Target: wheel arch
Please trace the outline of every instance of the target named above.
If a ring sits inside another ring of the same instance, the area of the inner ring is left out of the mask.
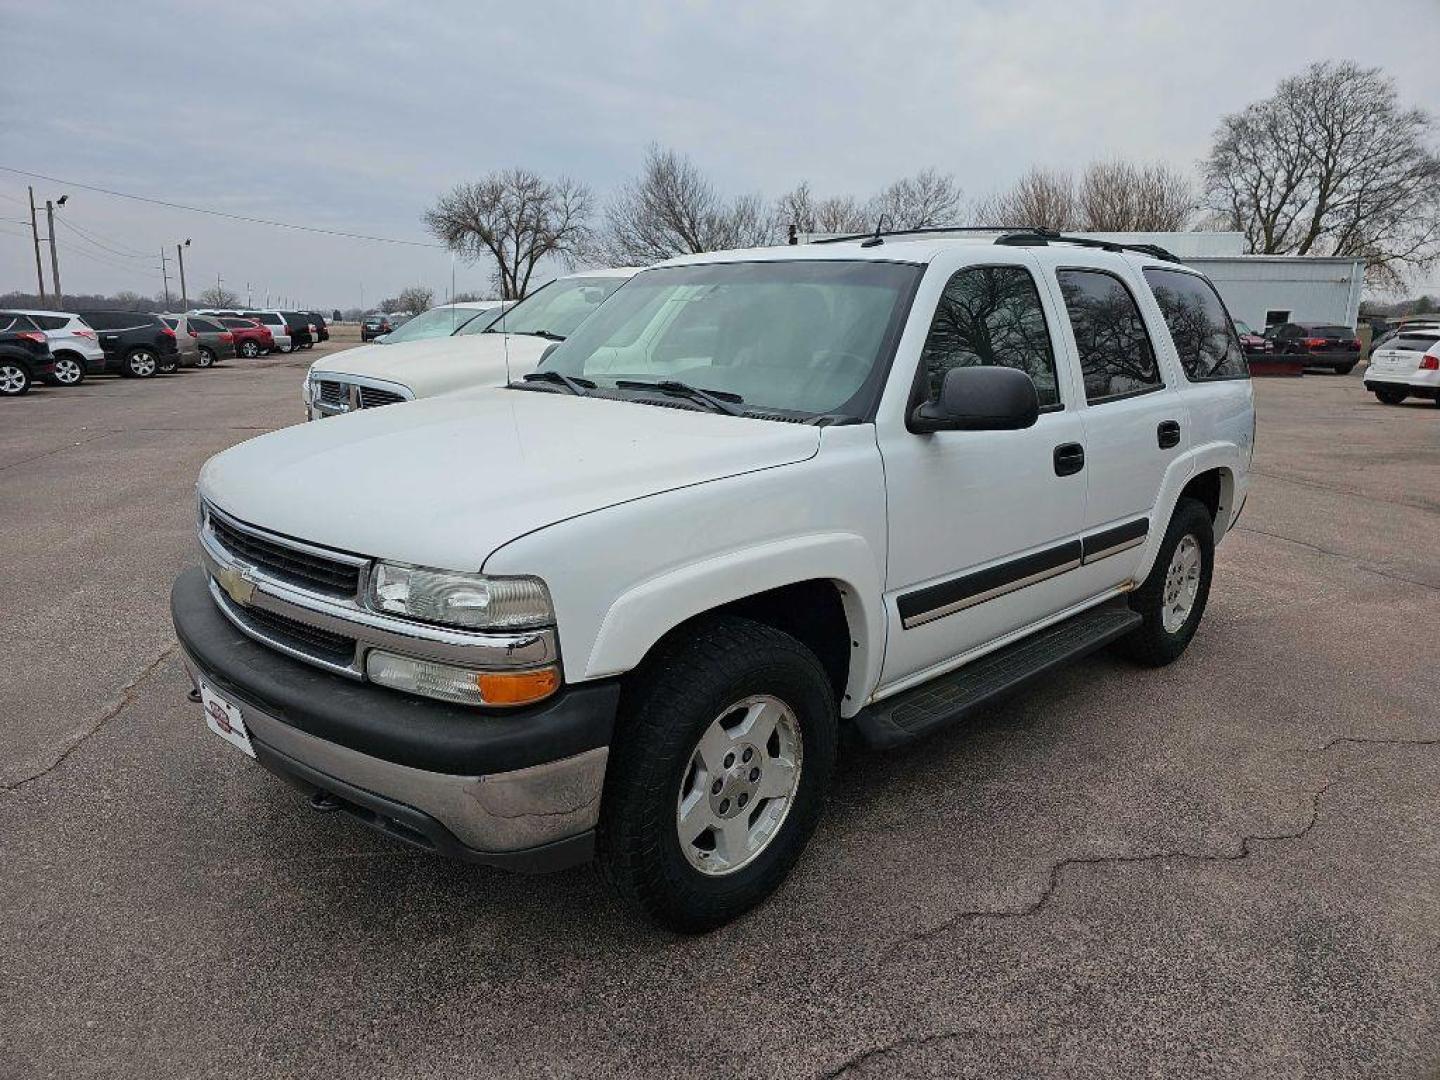
[[[1136,581],[1143,581],[1150,571],[1165,532],[1181,498],[1193,498],[1205,506],[1211,518],[1217,545],[1228,530],[1244,497],[1246,484],[1240,449],[1232,443],[1219,442],[1196,447],[1171,463],[1152,514],[1147,545],[1136,575]]]

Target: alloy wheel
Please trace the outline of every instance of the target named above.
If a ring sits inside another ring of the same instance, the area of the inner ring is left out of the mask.
[[[1199,591],[1202,563],[1200,547],[1194,536],[1187,533],[1176,546],[1166,573],[1163,596],[1162,625],[1167,633],[1177,633],[1184,625],[1193,610]]]
[[[152,353],[141,351],[131,355],[127,362],[130,372],[137,377],[148,377],[156,373],[157,367],[157,361]]]
[[[770,845],[782,827],[795,800],[801,776],[803,743],[799,720],[792,709],[776,697],[762,694],[744,698],[723,711],[706,729],[695,748],[679,787],[675,821],[678,839],[688,864],[705,875],[718,876],[732,873],[753,862]]]
[[[69,357],[60,357],[54,361],[53,376],[60,385],[73,386],[82,381],[84,374],[83,370],[79,362]]]
[[[17,395],[23,393],[28,385],[28,380],[25,372],[17,365],[6,364],[0,366],[0,394],[9,395]]]

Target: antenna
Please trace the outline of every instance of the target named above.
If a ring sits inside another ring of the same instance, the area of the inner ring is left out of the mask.
[[[871,237],[863,241],[860,246],[866,248],[877,246],[883,244],[882,234],[884,226],[885,217],[883,213],[879,215],[874,233]]]
[[[502,296],[501,301],[500,332],[502,337],[502,346],[504,358],[507,386],[512,380],[508,348],[508,333],[505,325],[507,310],[505,294],[509,291],[505,281],[503,266],[500,271],[501,289]]]

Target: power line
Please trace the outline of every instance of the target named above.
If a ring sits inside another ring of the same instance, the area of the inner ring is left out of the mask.
[[[144,253],[120,250],[109,246],[95,239],[83,229],[64,218],[56,217],[57,222],[63,225],[85,241],[103,250],[124,258],[154,258],[153,253]]]
[[[212,209],[192,206],[113,190],[3,165],[0,170],[20,175],[117,197],[184,211],[220,217],[243,222],[353,239],[433,249],[443,249],[446,245],[434,243],[378,236],[278,221]]]

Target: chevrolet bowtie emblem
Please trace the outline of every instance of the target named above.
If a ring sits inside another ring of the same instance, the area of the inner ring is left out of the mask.
[[[243,606],[249,606],[255,591],[255,583],[247,577],[243,570],[234,568],[221,568],[216,575],[216,580],[228,595],[237,603]]]

